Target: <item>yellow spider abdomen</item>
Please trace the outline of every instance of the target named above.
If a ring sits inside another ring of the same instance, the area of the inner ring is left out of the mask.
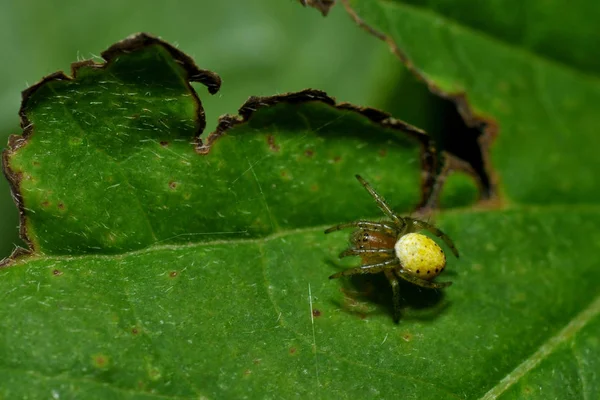
[[[430,238],[422,234],[416,233],[409,233],[401,237],[396,243],[394,247],[396,254],[404,270],[422,279],[431,280],[442,272],[446,264],[445,254],[438,244]]]

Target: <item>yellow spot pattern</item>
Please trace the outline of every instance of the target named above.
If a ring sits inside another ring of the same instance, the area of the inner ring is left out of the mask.
[[[445,266],[446,262],[445,254],[438,244],[430,238],[424,235],[417,233],[410,233],[401,237],[395,244],[395,252],[402,265],[403,269],[422,279],[431,280],[442,272]]]

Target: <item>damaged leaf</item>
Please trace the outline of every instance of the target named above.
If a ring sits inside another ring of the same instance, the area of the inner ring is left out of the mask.
[[[369,198],[360,198],[344,206],[344,194],[361,192],[349,178],[359,170],[377,182],[394,181],[394,189],[390,191],[397,209],[408,211],[425,202],[432,186],[434,162],[430,140],[423,132],[377,111],[339,104],[322,92],[308,90],[300,93],[263,98],[251,98],[240,110],[240,116],[225,116],[216,131],[203,140],[199,136],[205,124],[202,106],[187,81],[201,81],[214,93],[221,81],[215,74],[198,69],[188,57],[165,43],[142,35],[118,44],[102,54],[109,62],[101,65],[84,62],[73,66],[74,79],[55,73],[25,92],[22,110],[24,136],[13,136],[4,157],[6,172],[19,200],[22,216],[22,233],[35,252],[53,254],[116,253],[162,244],[263,237],[280,231],[331,223],[352,217],[357,210],[368,210]],[[334,177],[342,181],[334,187],[331,183]]]
[[[491,3],[472,9],[465,1],[377,1],[343,0],[346,9],[363,28],[388,44],[393,52],[436,93],[453,101],[469,125],[485,124],[485,131],[479,141],[496,200],[487,206],[510,205],[501,212],[523,213],[507,236],[523,236],[520,244],[502,245],[501,221],[486,233],[479,232],[480,244],[495,253],[484,263],[471,266],[487,270],[490,278],[503,287],[493,303],[506,309],[511,318],[518,318],[532,308],[537,310],[522,321],[511,320],[509,331],[489,331],[511,355],[498,358],[488,369],[486,382],[475,382],[466,371],[460,379],[474,383],[460,385],[453,393],[465,398],[590,398],[598,393],[600,382],[597,375],[600,346],[591,338],[600,335],[600,300],[597,289],[588,291],[585,279],[599,280],[600,272],[593,266],[596,257],[586,251],[599,246],[595,227],[580,224],[583,212],[591,220],[599,219],[598,188],[594,178],[600,173],[600,161],[596,154],[600,144],[597,128],[600,118],[596,110],[600,102],[600,84],[597,78],[597,60],[588,56],[597,45],[596,19],[599,9],[597,3],[580,1],[569,6],[578,11],[566,17],[564,5],[532,2],[511,5],[506,1],[501,10]],[[547,317],[546,308],[563,308],[560,320]],[[523,292],[515,293],[514,289],[530,277],[536,277]],[[526,351],[510,338],[513,334],[530,343]],[[559,279],[548,279],[548,269],[563,268]],[[463,358],[481,352],[481,346],[464,350]],[[454,194],[443,193],[442,200],[458,204]],[[485,219],[500,211],[488,211],[477,215],[478,220]],[[485,307],[488,291],[476,301],[480,307]],[[521,296],[527,297],[525,309],[515,303]],[[582,279],[579,283],[565,290],[569,279]],[[553,225],[559,219],[564,220],[564,228]],[[521,253],[516,259],[506,262],[516,251]],[[565,257],[561,264],[554,264],[558,257]],[[531,259],[530,254],[539,254],[537,259]],[[456,182],[451,187],[457,191]]]

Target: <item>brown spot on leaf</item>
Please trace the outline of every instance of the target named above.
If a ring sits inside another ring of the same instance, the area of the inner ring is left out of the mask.
[[[177,185],[178,185],[177,182],[173,181],[170,181],[169,184],[169,188],[173,190],[176,189]]]
[[[314,154],[314,151],[311,149],[306,149],[304,153],[308,158],[312,158]]]
[[[385,157],[387,154],[387,149],[380,149],[379,152],[378,152],[381,157]]]
[[[260,364],[261,360],[262,359],[255,359],[254,358],[253,363],[256,365]]]
[[[402,339],[406,341],[406,342],[410,342],[412,340],[413,336],[413,335],[409,333],[406,333],[402,335]]]
[[[315,308],[316,309],[313,309],[312,313],[313,317],[320,317],[322,315],[321,311]]]
[[[267,142],[270,150],[277,152],[281,149],[280,148],[275,142],[275,139],[273,135],[267,135]]]
[[[319,187],[318,185],[314,184],[310,186],[310,190],[314,192],[318,191]]]
[[[59,209],[63,210],[65,207],[63,203],[58,203],[58,205],[57,205]]]
[[[160,145],[164,147],[165,147],[169,145],[169,142],[167,141],[160,141]]]
[[[177,271],[172,271],[169,273],[169,277],[173,278],[177,277],[178,273]]]
[[[337,163],[341,161],[341,156],[336,156],[333,158],[333,162],[336,163]]]
[[[135,326],[131,331],[133,335],[136,335],[140,332],[139,331]]]
[[[289,353],[291,354],[295,354],[297,350],[295,347],[293,347],[289,349]]]
[[[63,272],[57,269],[54,269],[53,271],[53,275],[55,276],[59,276],[63,274]]]
[[[33,160],[32,165],[37,166],[41,165],[40,164],[38,161],[34,161]]]
[[[246,376],[250,375],[251,374],[251,370],[247,369],[248,370],[245,370],[243,374]]]
[[[102,354],[98,354],[100,355],[95,355],[93,358],[93,362],[95,366],[99,368],[103,368],[107,366],[109,361],[109,358],[106,356]]]
[[[42,202],[41,204],[42,208],[43,206],[44,208],[49,206],[50,204],[48,200],[46,200]]]

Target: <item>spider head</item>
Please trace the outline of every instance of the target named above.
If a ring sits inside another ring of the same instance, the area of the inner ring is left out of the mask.
[[[352,246],[357,249],[393,249],[396,242],[396,238],[385,233],[378,231],[360,229],[355,231],[351,234],[350,239]],[[385,255],[374,253],[366,253],[361,255],[363,262],[376,262],[382,258],[385,258]]]

